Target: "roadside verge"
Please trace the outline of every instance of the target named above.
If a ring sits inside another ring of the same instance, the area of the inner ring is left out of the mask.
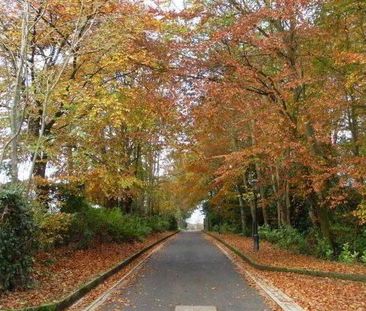
[[[159,240],[152,243],[151,244],[115,265],[111,268],[99,274],[90,281],[86,283],[70,294],[60,300],[56,302],[41,305],[41,306],[32,307],[28,307],[21,309],[5,309],[5,311],[58,311],[63,310],[70,306],[89,292],[108,278],[121,270],[140,257],[145,253],[162,242],[175,235],[179,231],[177,231],[164,237]]]
[[[334,272],[328,272],[316,270],[290,268],[267,265],[265,265],[257,262],[250,257],[246,254],[229,244],[215,235],[205,231],[205,233],[218,241],[224,245],[249,264],[255,268],[263,271],[278,272],[282,272],[293,273],[312,276],[329,278],[338,279],[349,281],[356,281],[366,283],[366,275],[356,274],[349,274]]]

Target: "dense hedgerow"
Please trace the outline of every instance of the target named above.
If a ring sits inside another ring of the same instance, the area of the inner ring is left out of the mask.
[[[345,242],[339,245],[335,245],[340,249],[337,252],[321,235],[318,231],[312,230],[302,233],[295,229],[290,227],[284,227],[273,229],[267,226],[261,226],[259,232],[261,238],[279,246],[282,248],[299,253],[307,254],[315,256],[319,258],[328,259],[335,259],[347,263],[352,263],[356,261],[366,262],[366,250],[365,246],[366,242],[366,231],[350,239],[353,243]]]
[[[74,216],[69,235],[72,240],[77,241],[80,247],[88,247],[93,241],[112,242],[121,242],[126,241],[141,240],[152,232],[163,232],[169,230],[175,230],[177,227],[175,219],[159,216],[146,217],[137,215],[123,214],[120,209],[117,208],[111,209],[88,207],[74,215]]]
[[[31,213],[31,209],[29,204],[23,197],[21,189],[14,187],[0,189],[0,290],[12,290],[18,287],[27,287],[30,283],[32,266],[34,253],[37,247],[37,243],[35,238],[36,234],[36,227]]]
[[[236,225],[225,222],[225,223],[218,225],[218,224],[213,226],[212,231],[218,232],[221,233],[239,233],[240,231],[240,229]]]

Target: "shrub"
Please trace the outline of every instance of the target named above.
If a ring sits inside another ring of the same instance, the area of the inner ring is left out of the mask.
[[[210,229],[214,232],[220,232],[220,226],[216,224],[217,225],[212,226],[212,229]]]
[[[364,250],[360,258],[361,262],[365,263],[366,265],[366,250]]]
[[[149,226],[146,220],[138,216],[132,215],[124,215],[120,214],[122,215],[122,220],[120,224],[120,228],[116,228],[121,236],[120,240],[141,240],[146,236],[152,232],[152,230]]]
[[[160,232],[177,230],[178,228],[178,224],[176,219],[174,216],[170,216],[154,215],[155,216],[146,217],[148,226],[151,228],[152,232]]]
[[[12,290],[18,287],[24,287],[30,284],[30,278],[33,262],[33,255],[37,246],[35,240],[36,227],[33,220],[29,205],[23,197],[21,190],[15,187],[0,189],[0,290]]]
[[[237,227],[236,226],[225,222],[224,224],[220,225],[219,230],[220,233],[238,233]]]
[[[43,213],[38,217],[38,221],[39,233],[38,238],[41,248],[48,249],[54,247],[63,243],[69,237],[71,225],[73,219],[73,215],[61,212],[56,213]]]
[[[167,220],[169,224],[168,230],[171,231],[179,230],[178,229],[178,222],[176,217],[172,215],[168,216],[167,215]]]
[[[303,253],[306,252],[306,243],[305,239],[301,233],[295,229],[290,227],[283,227],[276,229],[272,229],[267,226],[261,226],[259,230],[260,237],[272,243],[276,244],[280,247],[285,249],[299,253]]]
[[[328,241],[323,237],[322,236],[319,231],[314,229],[315,230],[310,230],[310,231],[307,235],[306,240],[307,244],[306,253],[310,254],[319,258],[326,259],[330,260],[334,258],[334,252],[332,247]]]
[[[310,248],[309,253],[319,258],[321,258],[329,260],[333,258],[334,254],[334,252],[331,245],[330,245],[329,241],[323,238],[319,237],[317,240],[317,242],[313,251]]]
[[[80,247],[88,247],[93,240],[97,239],[101,241],[112,241],[116,242],[136,240],[141,240],[153,230],[150,226],[148,220],[134,215],[125,215],[118,209],[109,209],[88,207],[74,217],[72,224],[71,233],[73,239],[78,241]],[[154,222],[155,229],[165,229],[160,226],[162,223],[157,224]]]
[[[54,197],[59,204],[62,212],[71,213],[75,213],[87,209],[89,205],[86,199],[83,195],[84,191],[84,185],[75,183],[67,184],[63,184],[57,183],[52,185]]]
[[[346,263],[352,263],[356,261],[359,254],[358,252],[354,251],[352,252],[350,249],[349,243],[345,243],[342,248],[342,250],[339,256],[339,261]]]
[[[355,235],[352,240],[353,241],[354,249],[359,252],[362,253],[366,250],[366,229],[363,229],[363,231],[361,231],[361,233]]]
[[[212,225],[211,231],[221,233],[239,233],[240,231],[237,226],[226,222],[224,223],[219,225],[217,224],[213,226]]]

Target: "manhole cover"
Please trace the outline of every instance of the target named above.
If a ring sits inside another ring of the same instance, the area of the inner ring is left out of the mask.
[[[217,308],[214,306],[176,306],[175,311],[217,311]]]

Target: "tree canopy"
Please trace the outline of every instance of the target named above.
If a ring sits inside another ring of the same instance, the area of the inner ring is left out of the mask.
[[[27,196],[49,209],[58,206],[61,193],[72,192],[95,204],[109,208],[117,207],[125,213],[149,214],[190,212],[197,204],[203,204],[208,218],[229,213],[228,219],[247,233],[251,222],[256,218],[261,225],[276,227],[294,227],[303,232],[315,228],[332,247],[337,248],[337,226],[341,224],[357,232],[364,230],[366,220],[365,103],[365,26],[366,4],[361,0],[277,0],[229,0],[189,1],[183,10],[174,10],[166,3],[147,3],[136,1],[100,0],[96,1],[24,0],[16,1],[0,1],[0,20],[1,172],[4,181],[24,184]]]

